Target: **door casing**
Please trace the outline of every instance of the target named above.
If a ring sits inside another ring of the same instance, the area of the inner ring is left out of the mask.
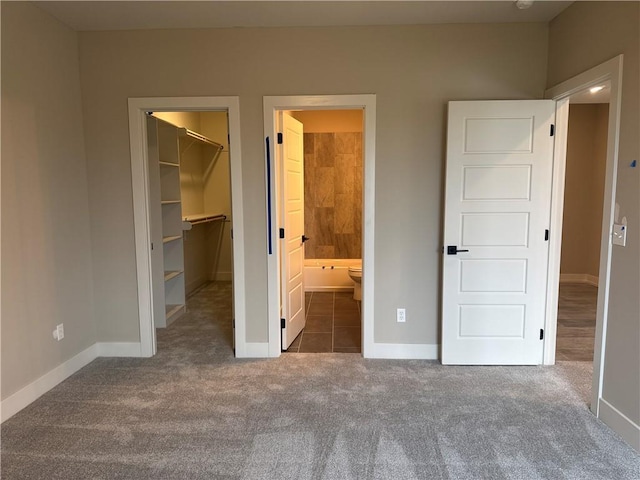
[[[363,218],[363,264],[362,339],[362,353],[364,357],[371,356],[374,346],[374,251],[375,159],[376,103],[376,96],[372,94],[364,95],[317,95],[295,96],[267,96],[263,98],[265,142],[268,146],[267,157],[271,160],[276,158],[275,140],[277,136],[277,120],[278,112],[292,110],[326,110],[337,109],[341,110],[358,109],[363,110],[363,164],[364,171]],[[272,219],[267,228],[267,245],[275,246],[268,255],[268,357],[277,357],[281,355],[280,322],[280,307],[281,291],[279,270],[280,254],[277,244],[278,233],[276,196],[278,191],[276,181],[278,173],[276,169],[275,161],[269,161],[266,173],[267,217]]]
[[[551,232],[559,232],[550,236],[547,288],[547,306],[545,326],[544,365],[551,365],[555,363],[557,326],[558,290],[560,271],[561,236],[564,201],[564,193],[569,104],[569,96],[606,81],[610,82],[610,100],[605,178],[598,292],[593,368],[592,399],[590,408],[595,415],[599,416],[599,406],[602,395],[604,362],[610,281],[612,245],[611,241],[612,225],[614,217],[621,103],[621,88],[623,56],[620,55],[565,81],[545,91],[545,98],[556,100],[556,129],[557,135],[554,151],[554,158],[551,212]]]
[[[156,352],[156,342],[153,315],[153,303],[151,273],[151,249],[149,195],[149,181],[146,122],[146,112],[153,111],[179,112],[186,111],[227,111],[229,124],[232,217],[233,221],[233,295],[235,322],[235,352],[237,357],[247,357],[246,326],[243,207],[239,103],[239,97],[146,97],[142,98],[129,98],[128,104],[132,179],[137,280],[138,288],[138,304],[140,335],[140,357],[152,357]]]

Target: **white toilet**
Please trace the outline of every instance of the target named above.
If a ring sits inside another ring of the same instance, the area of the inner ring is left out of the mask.
[[[353,299],[360,301],[362,300],[362,284],[361,286],[362,278],[362,266],[360,265],[349,266],[348,271],[349,276],[354,282],[354,294]]]

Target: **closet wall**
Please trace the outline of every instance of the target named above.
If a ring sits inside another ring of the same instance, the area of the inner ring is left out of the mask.
[[[182,217],[199,214],[215,215],[220,214],[227,216],[226,220],[193,224],[191,229],[184,231],[184,273],[186,295],[190,294],[208,281],[221,280],[231,280],[231,214],[227,112],[155,112],[154,116],[180,127],[184,127],[223,145],[223,150],[215,161],[212,148],[191,140],[187,137],[181,137],[179,143],[180,161],[180,183],[182,203]]]

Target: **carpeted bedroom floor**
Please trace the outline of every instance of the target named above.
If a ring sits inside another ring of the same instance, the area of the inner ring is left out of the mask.
[[[286,355],[269,360],[236,360],[231,352],[230,285],[212,283],[189,300],[189,313],[158,335],[158,355],[149,359],[99,358],[1,425],[2,479],[327,479],[406,479],[633,480],[640,479],[640,456],[588,411],[591,365],[586,362],[562,362],[553,367],[444,367],[433,361],[365,360],[358,354],[335,353]]]

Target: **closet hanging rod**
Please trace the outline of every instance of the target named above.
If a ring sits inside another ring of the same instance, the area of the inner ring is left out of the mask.
[[[206,137],[196,132],[194,132],[186,128],[182,127],[178,129],[180,136],[187,136],[206,144],[214,147],[218,150],[223,150],[223,145],[213,141]]]
[[[222,220],[223,221],[227,219],[227,216],[223,214],[210,215],[204,214],[200,214],[196,215],[191,215],[183,217],[183,230],[190,230],[193,225],[218,221]]]

